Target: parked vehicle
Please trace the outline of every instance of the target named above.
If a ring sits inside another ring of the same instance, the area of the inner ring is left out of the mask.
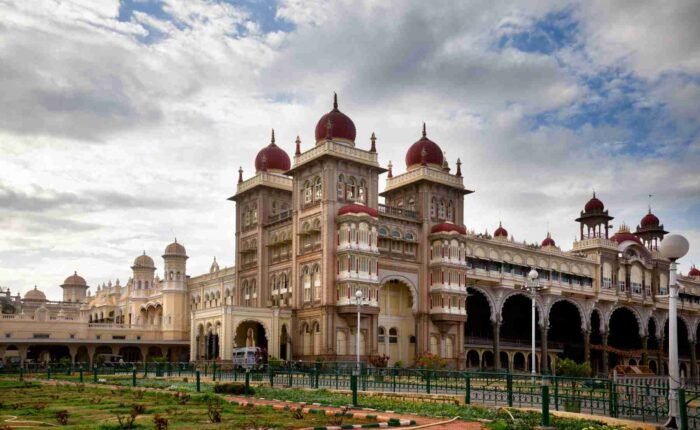
[[[250,369],[255,367],[262,363],[262,357],[261,348],[257,347],[244,347],[242,348],[234,348],[232,357],[233,365],[234,367]]]

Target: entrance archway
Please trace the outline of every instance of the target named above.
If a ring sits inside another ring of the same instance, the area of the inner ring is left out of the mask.
[[[529,345],[531,342],[531,299],[523,294],[514,294],[507,298],[502,307],[501,314],[502,322],[500,334],[501,348],[503,348],[510,344],[513,345]],[[539,327],[540,315],[539,308],[536,308],[535,334],[536,344],[539,344],[540,332]],[[507,363],[501,363],[501,367],[505,367]]]
[[[265,328],[262,323],[252,320],[247,320],[242,322],[237,326],[235,334],[234,343],[236,347],[259,347],[263,353],[263,356],[266,356],[268,349],[268,342]]]
[[[549,329],[548,334],[549,348],[562,348],[564,357],[572,359],[579,363],[584,361],[584,356],[583,335],[581,330],[582,322],[578,307],[567,300],[559,300],[551,307],[549,315]]]
[[[138,362],[142,361],[141,352],[140,348],[133,346],[120,347],[119,354],[125,362]]]
[[[290,360],[291,358],[290,351],[291,353],[291,340],[287,328],[286,324],[283,324],[281,330],[280,337],[279,354],[279,358],[283,360]]]
[[[480,339],[493,339],[493,330],[490,318],[491,311],[488,300],[482,291],[472,288],[468,288],[469,297],[467,299],[467,312],[468,318],[465,324],[465,335],[467,338],[466,344],[475,343]]]
[[[386,354],[389,358],[389,363],[394,364],[399,361],[407,365],[413,363],[415,355],[415,344],[411,344],[411,338],[415,336],[415,320],[413,312],[413,298],[409,286],[403,282],[395,279],[388,281],[381,286],[379,297],[378,334],[377,343],[379,355]]]
[[[639,335],[639,327],[637,319],[633,311],[625,307],[621,307],[614,310],[610,318],[608,344],[612,347],[623,350],[634,350],[641,349],[641,339]],[[626,364],[626,357],[619,357],[615,354],[611,353],[608,358],[609,368],[610,369],[619,364]]]

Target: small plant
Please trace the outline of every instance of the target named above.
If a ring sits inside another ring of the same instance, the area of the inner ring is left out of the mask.
[[[404,363],[400,360],[398,360],[394,365],[395,368],[399,369],[404,367]]]
[[[66,410],[56,411],[55,417],[57,421],[60,425],[66,425],[68,424],[69,416],[69,412]]]
[[[292,417],[295,419],[300,420],[304,418],[303,410],[301,407],[297,407],[292,409],[291,408],[292,413]]]
[[[141,404],[135,404],[132,404],[132,413],[136,413],[134,414],[139,415],[146,413],[146,409],[145,405]]]
[[[212,396],[207,399],[207,414],[209,419],[211,423],[220,423],[222,419],[223,408],[223,404],[222,400],[218,397]]]
[[[135,399],[140,400],[141,400],[144,398],[145,392],[146,391],[140,390],[135,390],[133,393]]]
[[[189,378],[188,377],[184,377],[183,380],[184,383],[188,383],[189,382]]]
[[[381,355],[373,356],[371,356],[369,360],[370,364],[375,367],[378,368],[386,368],[388,364],[390,357],[385,354]]]
[[[33,405],[33,407],[36,411],[40,411],[46,408],[46,404],[42,403],[37,403]]]
[[[156,414],[153,419],[154,425],[154,429],[157,430],[167,430],[168,428],[168,419],[157,414]]]
[[[446,360],[439,356],[431,353],[426,353],[416,358],[415,362],[417,368],[432,369],[432,370],[439,369],[444,369],[447,365],[447,360]]]
[[[176,392],[174,395],[175,398],[180,405],[184,405],[188,403],[191,398],[190,395],[184,392]]]
[[[350,407],[348,406],[343,406],[340,411],[335,413],[331,418],[329,421],[332,426],[337,426],[342,427],[344,419],[348,416],[349,416],[348,412]]]
[[[85,385],[83,384],[78,384],[76,390],[77,388],[77,391],[81,393],[85,391]]]

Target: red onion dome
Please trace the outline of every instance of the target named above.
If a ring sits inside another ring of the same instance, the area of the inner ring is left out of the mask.
[[[85,279],[77,274],[77,271],[74,271],[74,274],[70,276],[65,279],[63,285],[70,286],[86,286],[87,284]]]
[[[356,129],[353,121],[345,114],[338,110],[337,94],[334,93],[334,98],[333,109],[329,112],[321,117],[316,126],[315,133],[316,143],[325,139],[335,139],[344,140],[354,144],[356,136]]]
[[[350,203],[340,208],[338,212],[338,216],[348,214],[359,214],[363,213],[369,215],[373,217],[378,217],[378,211],[375,209],[367,206],[363,204],[355,203]]]
[[[407,168],[418,165],[427,164],[437,165],[441,168],[443,167],[444,159],[443,152],[439,146],[434,142],[427,138],[425,123],[423,123],[422,137],[408,148],[405,159]]]
[[[255,160],[255,167],[257,172],[266,171],[274,171],[281,172],[288,171],[291,167],[291,162],[287,153],[275,144],[274,128],[272,131],[271,143],[266,147],[259,151]]]
[[[700,277],[700,270],[695,267],[695,265],[693,265],[688,273],[688,276],[693,277]]]
[[[603,202],[596,197],[595,192],[594,192],[592,198],[585,204],[584,211],[587,212],[598,211],[602,211],[604,210],[604,206]]]
[[[556,244],[554,240],[551,237],[550,233],[547,233],[547,237],[542,241],[541,246],[541,247],[554,246],[552,247],[556,246]]]
[[[503,223],[499,222],[499,227],[495,230],[494,235],[494,237],[503,237],[507,238],[508,236],[508,232],[504,227],[503,229],[502,224]]]
[[[624,224],[622,224],[619,229],[617,233],[616,233],[610,238],[615,241],[619,244],[628,241],[632,241],[641,244],[640,239],[635,235],[630,232],[629,228]]]
[[[640,222],[640,226],[643,228],[657,227],[660,225],[660,221],[658,217],[651,213],[650,209],[648,213],[642,218]]]
[[[460,234],[466,235],[466,228],[462,225],[455,224],[450,222],[443,222],[433,226],[431,229],[431,233],[445,233],[456,232]]]

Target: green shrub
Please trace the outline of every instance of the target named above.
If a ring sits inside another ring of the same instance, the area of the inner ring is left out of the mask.
[[[244,395],[245,393],[245,385],[240,383],[225,383],[221,384],[214,385],[214,392],[219,394],[223,394]],[[256,393],[252,387],[249,387],[248,392],[250,395],[254,395]]]

